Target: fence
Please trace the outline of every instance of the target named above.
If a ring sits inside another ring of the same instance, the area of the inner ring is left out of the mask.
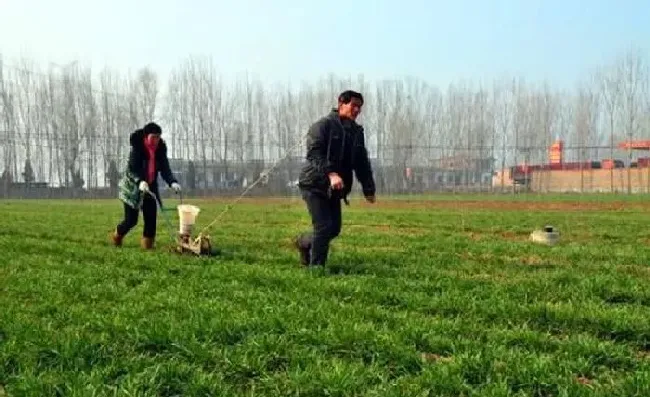
[[[441,192],[464,193],[593,193],[650,193],[650,161],[645,151],[623,151],[604,146],[562,148],[562,155],[551,155],[549,148],[472,147],[458,148],[439,146],[425,146],[402,148],[394,146],[369,150],[378,194],[385,195],[437,193]],[[70,198],[107,199],[116,197],[118,181],[127,159],[109,155],[98,156],[88,152],[78,155],[73,166],[63,157],[52,156],[50,148],[39,150],[33,150],[29,161],[25,160],[22,168],[5,160],[5,167],[0,177],[0,197],[7,198],[57,199]],[[257,160],[192,158],[170,158],[171,167],[188,196],[237,196],[273,166],[274,170],[248,193],[253,196],[287,196],[299,194],[297,184],[301,168],[304,164],[304,148],[300,147],[283,157]],[[354,195],[360,192],[360,183],[355,182]]]

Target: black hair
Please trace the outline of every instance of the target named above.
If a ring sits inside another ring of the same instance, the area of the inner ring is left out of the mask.
[[[154,134],[161,135],[162,131],[161,127],[157,124],[153,122],[149,122],[151,123],[146,124],[143,129],[145,135]]]
[[[362,94],[358,92],[351,90],[346,90],[339,95],[338,100],[339,103],[347,104],[351,102],[352,98],[356,98],[360,100],[363,105],[364,101]]]

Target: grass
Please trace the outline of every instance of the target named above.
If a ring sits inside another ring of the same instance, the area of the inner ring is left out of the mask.
[[[158,249],[144,253],[138,247],[141,223],[127,238],[121,250],[107,245],[107,234],[122,215],[118,201],[0,201],[0,249],[4,252],[0,272],[0,396],[453,396],[650,396],[650,327],[649,204],[638,198],[534,196],[514,199],[456,196],[386,200],[373,207],[356,198],[344,211],[344,232],[333,244],[329,267],[322,272],[300,269],[290,239],[310,224],[300,199],[246,201],[236,206],[209,232],[224,254],[217,258],[180,257],[165,252],[169,231],[163,218],[159,218]],[[555,225],[563,235],[556,247],[535,246],[525,241],[530,230],[547,224]],[[190,201],[201,206],[200,225],[208,224],[228,202]]]

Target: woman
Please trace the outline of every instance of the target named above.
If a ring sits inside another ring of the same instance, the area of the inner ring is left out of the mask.
[[[119,197],[124,206],[124,219],[116,228],[112,236],[114,246],[121,246],[124,236],[138,223],[139,210],[142,210],[144,221],[144,228],[141,243],[142,248],[152,250],[156,234],[157,208],[156,200],[161,201],[157,180],[157,176],[159,172],[167,184],[178,193],[181,188],[170,168],[167,152],[167,146],[161,138],[162,131],[160,126],[152,122],[131,134],[130,139],[131,148],[126,172],[120,183]]]

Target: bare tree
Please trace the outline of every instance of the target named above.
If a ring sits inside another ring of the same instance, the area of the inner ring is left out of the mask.
[[[621,100],[621,77],[617,69],[610,67],[599,72],[601,93],[605,105],[605,109],[609,123],[610,161],[614,159],[615,125]],[[614,170],[610,169],[610,188],[613,193],[614,190]]]
[[[495,112],[495,128],[498,132],[501,146],[501,191],[505,191],[505,171],[508,160],[507,146],[509,141],[510,131],[513,123],[514,103],[515,86],[514,81],[506,81],[502,80],[494,84]]]
[[[580,191],[584,193],[584,168],[583,164],[588,158],[587,147],[592,144],[598,139],[597,134],[597,128],[599,112],[599,97],[598,93],[593,85],[583,83],[578,88],[576,97],[574,122],[575,124],[574,131],[576,142],[580,148],[579,156],[581,176]]]
[[[622,103],[622,116],[625,132],[628,142],[627,192],[631,195],[632,189],[631,175],[632,153],[632,141],[639,131],[641,126],[643,107],[643,81],[647,79],[645,72],[644,58],[638,50],[631,50],[621,59],[618,65],[622,85],[621,92],[623,98]]]
[[[423,157],[423,166],[430,166],[432,159],[439,155],[440,151],[435,148],[442,145],[442,125],[443,97],[436,87],[426,86],[427,92],[426,97],[422,99],[424,103],[423,115],[423,137],[420,143],[426,143],[427,147],[425,152],[422,153]],[[426,184],[428,185],[429,176],[427,176]]]
[[[7,76],[2,58],[0,58],[0,97],[3,113],[3,125],[2,129],[4,140],[3,145],[3,156],[4,164],[3,179],[7,181],[16,177],[18,173],[17,154],[16,148],[18,143],[18,138],[16,130],[15,97],[13,90],[13,86],[8,79],[12,78]]]
[[[81,127],[82,121],[80,116],[78,107],[81,101],[80,94],[80,85],[83,84],[80,80],[79,72],[77,68],[68,67],[64,69],[62,85],[62,97],[60,111],[60,116],[62,120],[64,153],[65,185],[69,187],[82,187],[81,180],[81,174],[79,164],[82,139]]]
[[[103,184],[97,179],[104,175],[104,185],[115,184],[115,175],[124,169],[129,134],[161,113],[174,167],[192,160],[199,186],[207,190],[224,178],[257,176],[269,161],[304,153],[304,146],[289,154],[313,122],[327,113],[341,91],[354,88],[364,94],[366,105],[360,119],[366,130],[366,143],[383,168],[376,167],[378,184],[385,191],[401,190],[414,182],[403,176],[406,169],[437,165],[449,169],[445,173],[456,189],[459,182],[475,185],[474,174],[486,167],[478,161],[497,157],[502,171],[513,165],[546,163],[548,148],[554,139],[561,139],[580,149],[573,156],[583,163],[595,155],[587,150],[609,144],[610,157],[614,159],[616,140],[624,135],[631,141],[650,125],[650,67],[639,50],[632,50],[594,74],[597,81],[585,80],[570,90],[556,91],[548,83],[532,84],[521,79],[505,78],[495,80],[492,87],[461,80],[448,85],[444,91],[420,79],[410,78],[370,81],[363,76],[340,76],[330,73],[314,83],[266,85],[245,73],[228,85],[218,74],[211,58],[190,57],[180,63],[167,78],[167,91],[161,93],[156,72],[148,67],[139,68],[133,77],[105,69],[95,77],[90,69],[77,66],[51,67],[43,73],[33,61],[24,58],[15,66],[0,65],[0,136],[4,139],[0,152],[4,172],[18,180],[23,168],[34,168],[24,176],[67,186],[97,188]],[[284,169],[285,175],[295,181],[295,167]],[[631,193],[631,172],[628,166],[627,185]],[[580,189],[586,190],[583,169]],[[543,179],[537,178],[538,189],[542,189]],[[632,162],[631,150],[628,154],[628,165]],[[615,187],[612,169],[611,190]]]
[[[29,161],[31,163],[33,144],[32,140],[34,137],[34,119],[32,115],[37,114],[38,110],[35,107],[36,103],[31,99],[35,94],[35,80],[34,67],[33,63],[26,59],[22,59],[21,65],[16,72],[16,81],[14,94],[15,104],[15,121],[14,125],[15,133],[20,143],[24,157],[24,162]]]
[[[267,140],[270,134],[269,111],[266,101],[267,97],[264,88],[260,82],[258,82],[256,87],[255,98],[255,106],[257,109],[257,118],[256,122],[257,136],[257,140],[259,147],[257,160],[260,160],[256,164],[256,168],[254,171],[254,178],[258,177],[264,169],[265,160],[270,156],[270,152],[267,146]]]
[[[79,102],[77,106],[80,122],[80,131],[83,141],[83,150],[82,155],[85,155],[86,165],[85,169],[86,173],[85,177],[87,189],[93,189],[98,187],[98,172],[99,168],[97,159],[98,157],[98,149],[96,143],[97,132],[99,128],[99,112],[95,97],[93,80],[90,68],[86,68],[81,74],[78,88],[79,92]],[[78,172],[82,174],[81,163]],[[80,179],[77,184],[82,186]]]
[[[159,92],[158,85],[158,78],[156,73],[149,67],[141,68],[137,73],[136,78],[130,81],[131,90],[130,97],[130,104],[131,116],[134,124],[139,126],[154,120],[155,118]]]
[[[105,184],[109,177],[110,171],[116,171],[122,160],[123,134],[127,131],[120,131],[120,107],[121,99],[119,96],[119,86],[118,79],[113,72],[105,68],[100,74],[99,84],[100,90],[97,100],[99,109],[99,118],[98,122],[100,126],[96,131],[101,133],[101,139],[98,139],[103,165],[102,170],[105,175]]]
[[[203,172],[196,174],[201,176],[204,187],[207,179],[206,168],[206,151],[203,144],[205,137],[202,121],[204,126],[208,119],[204,109],[210,105],[201,100],[201,91],[205,88],[201,78],[205,78],[200,61],[191,57],[183,62],[178,69],[173,70],[169,79],[168,88],[167,116],[174,134],[174,138],[172,144],[174,148],[173,156],[194,161],[201,158],[203,166]]]
[[[530,115],[528,107],[529,103],[528,93],[523,81],[520,80],[516,82],[513,88],[514,99],[513,118],[513,142],[514,146],[513,159],[513,164],[518,167],[519,163],[519,152],[523,147],[524,153],[524,166],[528,165],[527,161],[528,157],[528,126]],[[515,193],[515,187],[513,183],[513,188],[512,192]]]

